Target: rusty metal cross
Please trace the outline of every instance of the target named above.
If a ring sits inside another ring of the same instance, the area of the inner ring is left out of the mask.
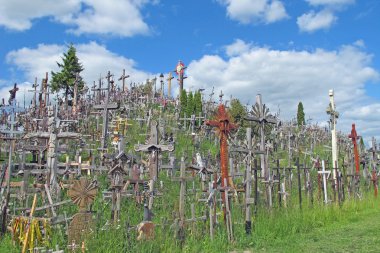
[[[355,124],[352,124],[352,128],[351,133],[348,137],[351,139],[354,146],[354,155],[356,171],[356,176],[358,176],[360,172],[359,169],[360,169],[359,162],[359,155],[357,145],[357,139],[360,137],[357,134],[355,127]]]
[[[228,136],[232,130],[237,129],[237,125],[233,123],[223,104],[219,104],[217,114],[215,119],[206,121],[206,125],[211,126],[217,128],[219,134],[220,142],[220,154],[221,176],[222,188],[228,187],[231,183],[228,176],[228,144],[227,142]],[[224,216],[225,218],[226,216],[225,191],[222,191],[222,198],[224,206],[223,208]]]

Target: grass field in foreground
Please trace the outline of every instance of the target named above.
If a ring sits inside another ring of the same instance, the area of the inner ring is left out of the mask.
[[[234,224],[234,231],[235,241],[231,243],[227,241],[224,227],[221,223],[214,240],[210,239],[204,226],[198,226],[197,230],[204,230],[202,236],[188,232],[184,245],[180,246],[172,234],[157,230],[155,240],[142,242],[137,242],[133,239],[128,243],[121,230],[112,230],[96,235],[88,244],[88,252],[200,252],[301,252],[305,253],[310,252],[380,252],[380,200],[374,198],[369,193],[362,201],[348,200],[341,206],[333,204],[327,206],[321,205],[316,205],[312,208],[305,208],[301,210],[294,208],[273,209],[272,211],[261,210],[255,224],[251,235],[247,236],[242,225]],[[12,245],[9,234],[0,241],[0,252],[19,252],[20,248]],[[65,248],[66,243],[59,239],[60,248]]]
[[[308,232],[302,232],[290,233],[288,236],[278,232],[274,232],[273,240],[269,239],[264,242],[258,237],[258,243],[252,248],[246,248],[253,252],[345,252],[380,252],[380,209],[379,200],[374,200],[371,195],[367,199],[360,202],[353,201],[348,203],[340,209],[336,209],[336,207],[327,207],[326,212],[333,216],[337,215],[335,219],[329,223],[319,225],[315,224]],[[314,221],[317,223],[323,220],[320,216]],[[300,221],[296,218],[294,222]]]

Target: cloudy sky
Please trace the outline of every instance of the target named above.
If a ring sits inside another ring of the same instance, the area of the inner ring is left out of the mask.
[[[186,74],[185,89],[206,88],[205,94],[209,94],[214,86],[217,95],[222,89],[225,95],[239,98],[245,105],[254,103],[256,94],[261,93],[264,101],[274,112],[280,108],[282,118],[290,119],[295,116],[298,102],[303,101],[306,116],[321,124],[329,120],[325,111],[329,102],[328,91],[334,88],[337,110],[341,113],[337,128],[348,133],[352,123],[356,123],[358,132],[365,137],[376,136],[380,141],[380,36],[378,30],[380,26],[380,0],[300,0],[296,1],[274,0],[194,0],[190,1],[158,0],[69,0],[63,1],[47,0],[0,0],[0,94],[7,99],[9,87],[15,82],[19,83],[22,91],[36,78],[40,81],[46,72],[57,69],[57,62],[71,42],[76,46],[80,60],[84,66],[83,78],[90,84],[109,70],[117,77],[121,75],[123,68],[131,76],[130,81],[141,81],[174,70],[178,60],[182,60],[188,67]],[[22,101],[22,92],[17,98]]]

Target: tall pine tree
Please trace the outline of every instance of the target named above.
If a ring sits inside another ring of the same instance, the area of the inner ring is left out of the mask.
[[[299,102],[297,112],[297,122],[298,126],[302,126],[305,125],[305,117],[304,108],[302,102]]]
[[[60,70],[59,72],[51,72],[52,77],[51,84],[51,90],[53,93],[56,92],[64,91],[66,98],[74,96],[74,91],[75,81],[78,74],[78,93],[82,90],[84,86],[84,82],[80,76],[80,74],[84,69],[77,56],[76,55],[76,50],[72,43],[69,47],[67,52],[63,54],[62,61],[62,63],[56,62]]]
[[[245,122],[244,123],[244,118],[247,114],[246,110],[242,104],[241,103],[239,99],[232,99],[230,103],[230,107],[229,112],[235,123],[239,123],[240,126],[243,126]]]
[[[190,92],[189,93],[187,96],[187,103],[186,116],[189,117],[193,114],[194,114],[194,101],[193,94],[194,93]]]
[[[200,113],[202,113],[202,97],[200,91],[197,91],[194,96],[195,115],[198,116],[199,116]]]
[[[187,95],[186,90],[182,90],[180,94],[180,104],[181,108],[180,115],[182,117],[184,117],[185,112],[186,114],[187,106]],[[188,118],[188,115],[187,116]]]

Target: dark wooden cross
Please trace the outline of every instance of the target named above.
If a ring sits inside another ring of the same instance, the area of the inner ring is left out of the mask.
[[[158,125],[156,121],[151,121],[151,130],[150,139],[148,144],[136,144],[134,147],[135,151],[140,152],[149,152],[149,170],[150,178],[148,186],[149,188],[149,203],[144,203],[145,212],[143,212],[147,214],[151,213],[153,202],[154,183],[157,179],[158,175],[158,161],[159,153],[164,151],[168,151],[170,152],[174,151],[174,146],[171,144],[167,145],[159,144],[159,141],[157,125]]]
[[[184,157],[181,158],[180,173],[180,177],[176,177],[171,180],[174,181],[179,181],[180,183],[180,187],[179,206],[179,223],[180,221],[179,228],[179,233],[184,233],[185,217],[185,213],[186,185],[186,181],[193,180],[193,178],[191,177],[186,177],[185,173],[186,167],[184,159]]]
[[[244,119],[248,121],[253,121],[258,123],[260,128],[260,136],[261,140],[260,145],[260,151],[262,151],[261,158],[261,164],[262,172],[264,176],[264,178],[268,181],[269,173],[267,166],[265,148],[265,135],[264,128],[265,130],[265,125],[270,124],[277,124],[277,122],[276,118],[269,113],[269,109],[262,102],[261,94],[256,95],[256,102],[255,107],[254,105],[252,109],[252,113],[250,116],[246,116]],[[267,192],[267,196],[269,205],[271,206],[271,202],[269,199],[270,195],[269,190],[270,185],[268,183]]]
[[[107,87],[102,89],[101,87],[99,90],[106,90],[106,99],[104,104],[96,105],[95,104],[93,108],[96,110],[103,110],[103,123],[102,134],[101,145],[100,149],[103,155],[107,148],[108,127],[108,123],[109,117],[108,119],[108,114],[110,110],[115,110],[119,108],[119,104],[117,103],[109,103],[109,98],[111,79],[112,76],[109,71],[106,77],[107,79]],[[101,165],[103,165],[103,159],[101,159]]]
[[[158,179],[157,178],[158,172],[158,153],[165,151],[167,151],[171,152],[174,150],[174,146],[172,144],[166,145],[159,144],[158,130],[157,127],[158,125],[156,121],[152,121],[151,124],[151,129],[149,143],[147,144],[138,144],[134,146],[135,151],[140,152],[140,151],[145,152],[149,152],[150,154],[150,158],[152,165],[150,169],[150,178],[154,180]]]
[[[119,81],[122,80],[122,91],[125,92],[125,79],[126,79],[131,76],[125,74],[125,69],[123,69],[123,73],[119,79],[118,79]]]
[[[19,89],[17,86],[17,83],[15,83],[13,89],[9,90],[10,95],[9,99],[8,103],[9,101],[9,105],[11,105],[13,100],[16,98],[16,94]]]

